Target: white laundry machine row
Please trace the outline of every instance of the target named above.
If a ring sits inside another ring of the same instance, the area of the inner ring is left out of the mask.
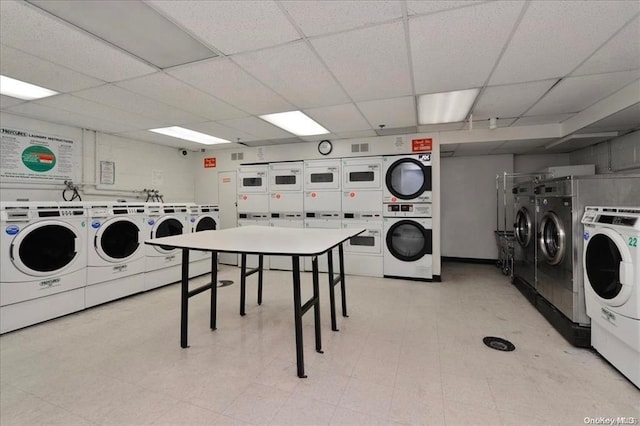
[[[365,232],[348,240],[344,246],[344,257],[345,271],[349,274],[376,277],[383,277],[384,273],[383,256],[383,221],[381,216],[376,213],[374,218],[369,214],[351,213],[342,220],[342,227],[346,229],[356,228],[360,229],[365,228]]]
[[[413,154],[390,156],[383,156],[383,168],[385,184],[384,187],[383,199],[384,203],[391,203],[407,201],[418,203],[430,203],[432,200],[432,176],[431,153],[423,153],[419,154]]]
[[[179,235],[190,232],[190,204],[184,203],[146,203],[146,219],[145,239]],[[181,277],[181,252],[177,249],[168,247],[145,245],[145,277],[144,289],[148,290],[179,281]]]
[[[87,252],[86,209],[80,204],[70,204],[63,207],[54,202],[0,202],[0,226],[2,230],[0,237],[1,254],[0,263],[0,334],[81,310],[85,308],[84,289],[86,282]]]
[[[145,254],[144,233],[146,222],[146,211],[144,203],[121,203],[89,202],[84,204],[87,209],[88,220],[87,233],[87,285],[85,289],[85,302],[86,308],[144,291]]]
[[[193,204],[189,206],[189,232],[197,232],[211,230],[216,230],[220,229],[219,205],[208,204],[198,205]],[[206,251],[201,251],[191,250],[189,256],[190,265],[189,268],[189,276],[193,277],[205,274],[211,272],[211,253]]]
[[[383,223],[384,239],[383,252],[384,277],[390,277],[428,281],[433,279],[433,263],[432,256],[433,250],[431,204],[423,204],[404,203],[400,204],[385,204]]]
[[[583,253],[585,298],[587,315],[591,318],[591,344],[596,350],[636,386],[640,386],[640,207],[586,207],[582,220],[584,227],[584,246]]]
[[[255,164],[253,165],[242,165],[237,168],[237,187],[238,199],[237,204],[238,218],[237,227],[252,225],[263,226],[269,226],[269,164]],[[258,266],[258,255],[247,255],[247,267],[254,268]],[[263,269],[269,269],[268,255],[263,260]],[[238,265],[241,265],[241,256],[238,254]]]

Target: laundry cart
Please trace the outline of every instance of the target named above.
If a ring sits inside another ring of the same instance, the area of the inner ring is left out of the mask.
[[[514,231],[497,230],[494,231],[499,255],[496,265],[499,268],[501,268],[504,275],[511,275],[513,271],[513,260],[515,236]]]

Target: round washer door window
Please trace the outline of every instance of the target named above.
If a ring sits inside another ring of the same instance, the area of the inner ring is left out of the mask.
[[[523,247],[528,247],[531,241],[532,237],[532,223],[531,216],[528,210],[524,206],[518,210],[516,215],[515,222],[515,234],[517,242]]]
[[[426,229],[417,222],[409,220],[403,220],[396,223],[389,228],[386,237],[387,248],[394,257],[403,261],[417,261],[425,255],[432,253],[432,230]]]
[[[421,195],[423,192],[431,190],[431,166],[425,166],[415,159],[407,158],[397,161],[388,168],[385,179],[387,188],[397,198],[406,200],[413,199]]]
[[[203,216],[197,223],[195,228],[195,232],[205,231],[210,230],[216,230],[216,223],[214,219],[212,217],[208,216]]]
[[[602,234],[596,234],[588,241],[585,254],[585,267],[588,279],[592,288],[598,296],[604,299],[610,300],[619,295],[623,287],[620,281],[620,264],[622,261],[622,255],[615,242],[609,236]]]
[[[183,225],[181,221],[174,217],[169,217],[169,216],[159,220],[156,224],[155,230],[152,234],[152,238],[158,238],[184,234],[183,233]],[[167,246],[155,246],[159,251],[167,253],[171,252],[175,250],[173,247]]]
[[[126,259],[135,254],[140,246],[140,228],[131,220],[127,218],[117,218],[104,223],[97,233],[95,242],[97,252],[104,260],[111,261],[121,261]]]
[[[27,227],[19,233],[11,244],[10,251],[13,264],[24,273],[35,276],[43,276],[62,271],[74,262],[78,255],[78,249],[76,245],[78,238],[76,230],[70,225],[63,222],[53,221],[44,221]]]
[[[566,249],[566,234],[563,226],[559,218],[554,212],[550,211],[543,216],[540,223],[540,230],[539,247],[546,262],[551,265],[557,265],[563,260]]]

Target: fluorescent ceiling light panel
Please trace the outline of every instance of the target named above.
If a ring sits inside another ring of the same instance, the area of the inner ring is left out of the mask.
[[[182,139],[207,145],[230,143],[232,142],[206,134],[198,132],[177,126],[163,128],[149,129],[149,131],[172,137]]]
[[[162,69],[214,57],[218,55],[147,4],[142,1],[118,0],[96,0],[86,1],[64,0],[60,1],[42,0],[28,0],[31,4],[50,13],[67,22],[92,34],[143,60]]]
[[[289,112],[277,113],[273,114],[261,115],[260,118],[272,124],[298,136],[310,136],[331,133],[312,119],[300,111],[291,111]]]
[[[59,92],[28,83],[8,77],[0,75],[0,94],[24,100],[31,100],[43,98],[59,94]]]
[[[438,124],[464,121],[468,114],[479,92],[478,88],[465,90],[431,94],[420,95],[418,98],[418,112],[420,124]]]

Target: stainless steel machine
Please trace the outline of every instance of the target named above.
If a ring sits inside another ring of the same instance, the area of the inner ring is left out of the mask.
[[[536,290],[539,295],[536,306],[541,313],[575,346],[590,346],[589,318],[586,313],[584,292],[582,255],[583,249],[583,230],[581,219],[586,205],[603,205],[640,206],[640,175],[612,175],[570,176],[540,182],[534,189],[536,196],[537,243],[536,248]]]
[[[514,185],[513,189],[514,199],[514,235],[515,239],[513,261],[513,279],[515,284],[519,286],[524,295],[533,303],[535,303],[535,290],[536,282],[535,269],[536,225],[535,209],[534,181],[529,181]]]

